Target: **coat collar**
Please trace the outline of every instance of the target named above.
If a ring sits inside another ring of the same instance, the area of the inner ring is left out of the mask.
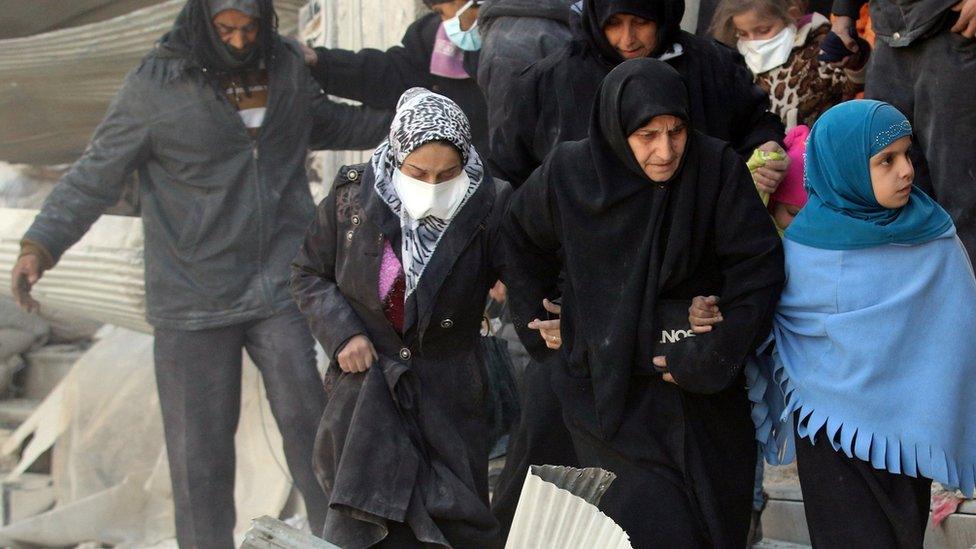
[[[495,183],[487,172],[479,187],[462,207],[445,232],[423,273],[415,290],[405,304],[404,340],[408,342],[416,338],[421,338],[428,325],[438,293],[455,264],[477,233],[486,228],[486,221],[495,200]],[[364,174],[360,190],[360,199],[367,220],[374,225],[390,242],[397,256],[401,257],[401,231],[398,219],[375,191],[373,169],[370,165]]]

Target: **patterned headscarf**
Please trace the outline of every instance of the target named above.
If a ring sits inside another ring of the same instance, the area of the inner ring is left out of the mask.
[[[394,175],[409,154],[423,145],[435,141],[443,141],[451,144],[459,151],[464,168],[471,182],[458,212],[478,188],[484,178],[485,170],[481,159],[471,142],[472,138],[468,119],[458,105],[448,98],[418,87],[407,90],[399,99],[389,136],[373,153],[371,163],[375,176],[375,191],[400,220],[402,235],[402,259],[406,282],[406,297],[415,290],[424,270],[451,221],[429,216],[419,220],[412,219],[401,203],[393,183]]]

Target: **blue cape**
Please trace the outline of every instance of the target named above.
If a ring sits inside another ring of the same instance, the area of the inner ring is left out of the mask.
[[[769,462],[781,463],[792,459],[792,421],[794,412],[799,412],[798,435],[812,439],[823,427],[835,449],[893,473],[931,478],[972,497],[976,491],[976,314],[976,282],[969,259],[952,226],[938,238],[919,245],[885,245],[863,250],[827,250],[785,240],[787,281],[774,322],[775,351],[771,360],[761,360],[746,366],[754,417]]]

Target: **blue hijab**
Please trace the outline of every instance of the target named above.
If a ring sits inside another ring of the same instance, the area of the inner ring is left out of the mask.
[[[872,187],[869,163],[870,158],[899,138],[911,135],[912,128],[905,116],[889,104],[871,100],[853,100],[838,105],[825,112],[814,125],[809,137],[806,150],[805,185],[810,199],[784,234],[787,239],[812,247],[834,250],[848,250],[869,248],[886,244],[920,244],[937,238],[952,226],[952,219],[936,202],[916,187],[912,188],[909,202],[900,209],[886,209],[877,202]]]

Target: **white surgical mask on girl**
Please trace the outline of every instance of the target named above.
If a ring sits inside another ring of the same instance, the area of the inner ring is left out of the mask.
[[[794,25],[788,25],[774,37],[762,40],[738,40],[738,50],[745,58],[746,64],[754,74],[760,74],[782,65],[787,61],[794,45],[797,30]]]
[[[469,51],[476,51],[481,49],[482,44],[479,29],[476,21],[469,30],[462,30],[460,24],[460,18],[461,14],[474,5],[474,0],[470,0],[450,19],[444,21],[443,25],[449,40],[462,50]]]
[[[394,171],[393,180],[394,188],[404,208],[412,220],[418,221],[429,216],[447,220],[452,219],[464,198],[470,185],[470,181],[467,172],[463,171],[453,179],[436,184],[431,184],[409,177],[398,169]]]

